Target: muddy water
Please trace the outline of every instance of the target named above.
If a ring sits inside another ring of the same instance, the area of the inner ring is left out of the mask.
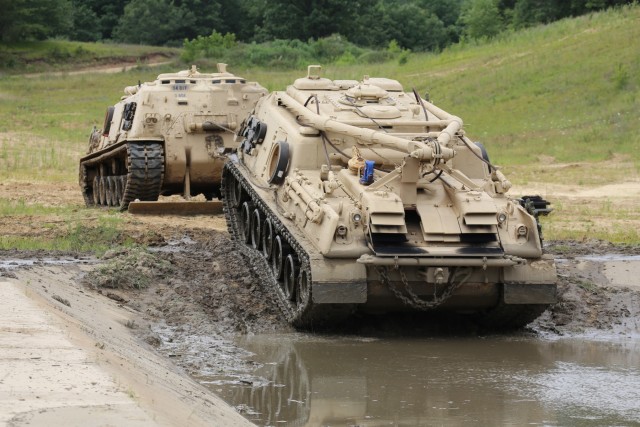
[[[9,270],[14,269],[34,266],[51,265],[59,265],[83,263],[97,262],[95,259],[88,257],[78,257],[76,258],[39,258],[35,259],[31,258],[23,259],[0,259],[0,269],[5,269]]]
[[[247,358],[256,368],[252,371],[231,376],[202,378],[204,383],[258,425],[345,426],[496,425],[596,426],[605,425],[640,425],[640,341],[636,338],[615,342],[572,340],[543,340],[523,337],[406,339],[335,337],[316,337],[305,335],[290,334],[246,337],[236,343],[253,354]]]

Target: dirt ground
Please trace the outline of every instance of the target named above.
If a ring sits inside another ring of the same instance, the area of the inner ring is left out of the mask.
[[[202,316],[216,333],[246,333],[280,329],[286,327],[279,319],[278,313],[255,279],[251,269],[239,255],[232,251],[223,216],[135,216],[119,213],[127,236],[144,246],[149,246],[154,259],[168,264],[170,269],[157,271],[152,264],[145,273],[148,277],[149,286],[142,289],[126,289],[116,284],[112,294],[123,293],[123,298],[159,319],[176,324],[202,324],[205,320],[187,318],[191,316]],[[604,328],[618,322],[625,312],[617,301],[640,290],[640,275],[629,275],[628,280],[613,284],[602,268],[608,268],[612,271],[629,269],[624,260],[603,267],[602,262],[580,262],[575,259],[585,256],[612,254],[640,256],[640,246],[618,246],[599,241],[546,241],[548,252],[555,254],[558,259],[560,303],[543,316],[545,323],[538,326],[561,333],[593,327]],[[85,210],[79,190],[75,184],[10,181],[0,183],[0,199],[36,203],[48,207],[78,206],[72,210],[83,213],[83,220],[90,224],[96,220],[101,212],[97,210]],[[4,215],[0,223],[0,234],[6,235],[51,237],[59,233],[59,225],[68,220],[63,215],[53,213],[35,216],[25,215]],[[624,186],[586,189],[582,186],[547,189],[538,187],[524,188],[519,192],[551,192],[558,197],[587,202],[606,193],[616,203],[630,203],[640,189],[635,181]],[[0,260],[12,258],[42,258],[84,254],[36,253],[14,251],[0,254]],[[134,258],[136,254],[108,253],[103,261]],[[172,306],[166,302],[178,299],[193,306],[190,310]],[[5,274],[12,274],[13,270],[5,270]]]
[[[71,305],[62,308],[72,316],[79,309],[74,296],[89,295],[92,303],[122,308],[130,314],[124,331],[136,337],[142,348],[152,348],[184,374],[200,375],[204,372],[243,371],[251,362],[242,357],[243,351],[231,343],[238,335],[291,331],[281,315],[275,302],[260,284],[257,274],[240,254],[234,251],[222,216],[175,217],[137,216],[123,214],[124,228],[142,246],[109,251],[99,260],[85,254],[50,251],[0,251],[0,279],[20,282],[35,289],[51,304],[59,307],[66,298]],[[556,257],[559,275],[558,302],[527,328],[531,334],[559,336],[580,336],[585,334],[626,335],[639,336],[640,325],[640,247],[622,246],[594,240],[585,242],[565,241],[546,242],[546,250]],[[53,207],[74,204],[83,209],[79,192],[74,185],[15,183],[0,183],[0,198],[31,201]],[[4,215],[0,224],[0,233],[7,235],[54,235],[56,227],[44,226],[42,217]],[[43,218],[49,224],[66,221],[52,214]],[[64,288],[72,292],[71,297],[64,297]],[[90,222],[94,219],[90,212],[86,220]]]

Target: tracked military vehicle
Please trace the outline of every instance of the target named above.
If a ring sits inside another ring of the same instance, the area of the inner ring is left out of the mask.
[[[227,155],[235,148],[235,132],[256,103],[268,91],[256,83],[247,81],[226,71],[226,64],[218,64],[218,73],[199,73],[194,66],[189,70],[159,75],[155,81],[126,87],[121,101],[107,109],[102,130],[94,129],[90,137],[88,154],[80,159],[80,185],[87,206],[117,206],[124,211],[133,200],[154,201],[161,195],[183,194],[185,198],[202,193],[208,199],[218,196],[223,165]]]
[[[363,81],[322,79],[319,66],[310,66],[307,77],[298,79],[283,92],[275,92],[260,100],[242,127],[238,153],[225,165],[222,184],[223,202],[231,235],[262,269],[288,320],[294,325],[307,326],[323,321],[340,319],[356,310],[375,313],[411,310],[433,310],[459,313],[506,328],[519,327],[535,319],[555,298],[556,272],[553,260],[543,254],[536,215],[548,212],[547,202],[540,198],[515,199],[506,195],[512,183],[489,160],[485,149],[467,138],[461,120],[413,93],[406,93],[398,80],[365,77]]]

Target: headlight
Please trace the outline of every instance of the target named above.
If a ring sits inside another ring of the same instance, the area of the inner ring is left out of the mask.
[[[499,224],[503,224],[507,219],[507,214],[503,212],[499,212],[497,215],[497,220]]]

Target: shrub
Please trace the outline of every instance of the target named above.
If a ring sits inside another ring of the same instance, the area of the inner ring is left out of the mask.
[[[366,51],[358,47],[339,35],[334,35],[316,40],[305,42],[298,40],[277,40],[260,43],[236,43],[234,34],[222,35],[214,31],[213,35],[206,37],[200,36],[193,40],[184,40],[182,60],[188,63],[201,59],[213,59],[217,61],[230,62],[237,67],[265,67],[279,69],[293,69],[313,63],[330,63],[339,62],[343,64],[352,64]]]
[[[229,33],[223,35],[214,30],[210,36],[198,36],[197,38],[190,41],[185,39],[183,43],[183,48],[182,59],[186,62],[191,62],[198,58],[203,57],[208,58],[224,56],[226,52],[236,46],[236,41],[235,34]]]

